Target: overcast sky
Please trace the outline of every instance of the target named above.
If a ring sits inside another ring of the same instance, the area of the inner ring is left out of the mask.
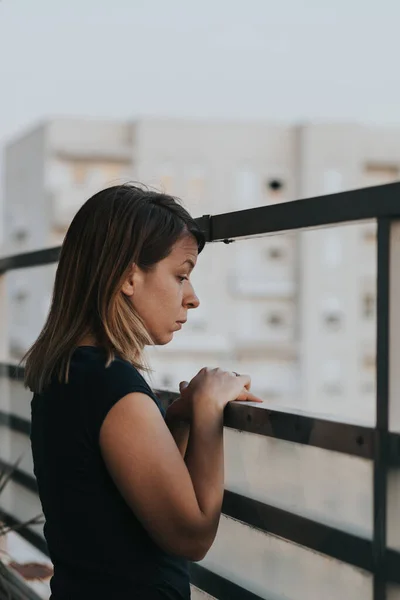
[[[76,115],[133,119],[141,115],[242,118],[261,118],[284,121],[315,120],[337,120],[400,124],[400,1],[394,0],[147,0],[0,0],[0,148],[10,137],[46,117]]]

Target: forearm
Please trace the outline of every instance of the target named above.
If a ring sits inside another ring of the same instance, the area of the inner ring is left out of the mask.
[[[224,490],[224,463],[223,440],[223,413],[212,410],[202,410],[194,411],[185,461],[191,477],[199,507],[204,516],[207,527],[207,547],[211,545],[217,532],[222,506]]]
[[[185,458],[188,442],[190,430],[190,424],[185,421],[178,420],[174,418],[169,417],[167,412],[166,419],[166,423],[183,458]]]

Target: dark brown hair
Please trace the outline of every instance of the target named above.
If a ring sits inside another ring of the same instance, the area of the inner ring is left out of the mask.
[[[72,354],[82,338],[89,334],[94,336],[97,343],[107,351],[107,365],[111,363],[117,353],[141,370],[145,368],[141,357],[144,346],[153,343],[142,320],[121,290],[122,285],[134,263],[144,270],[149,270],[158,262],[167,257],[176,241],[183,235],[193,235],[197,241],[199,252],[203,249],[205,242],[204,236],[196,222],[174,197],[130,184],[123,184],[104,189],[87,200],[74,217],[66,234],[62,247],[54,285],[51,307],[45,324],[37,340],[22,359],[25,364],[25,385],[35,392],[42,392],[56,374],[60,382],[68,382],[69,367]]]

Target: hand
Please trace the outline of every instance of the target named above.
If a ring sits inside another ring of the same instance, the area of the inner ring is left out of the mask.
[[[194,405],[198,403],[207,403],[216,407],[222,411],[229,402],[236,401],[248,401],[262,403],[263,401],[250,392],[251,380],[248,375],[237,375],[234,373],[225,371],[219,368],[215,369],[203,368],[199,372],[191,381],[190,383],[181,390],[181,395],[182,401],[188,400],[192,411]]]
[[[191,423],[192,417],[192,401],[190,395],[186,395],[182,398],[183,391],[188,387],[189,383],[186,381],[182,381],[179,385],[181,396],[179,397],[170,404],[166,412],[166,419],[173,421],[183,421],[181,422]]]

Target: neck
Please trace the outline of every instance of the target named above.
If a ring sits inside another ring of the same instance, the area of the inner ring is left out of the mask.
[[[90,335],[86,335],[82,338],[81,338],[78,344],[78,346],[96,346],[98,345],[94,337]]]

